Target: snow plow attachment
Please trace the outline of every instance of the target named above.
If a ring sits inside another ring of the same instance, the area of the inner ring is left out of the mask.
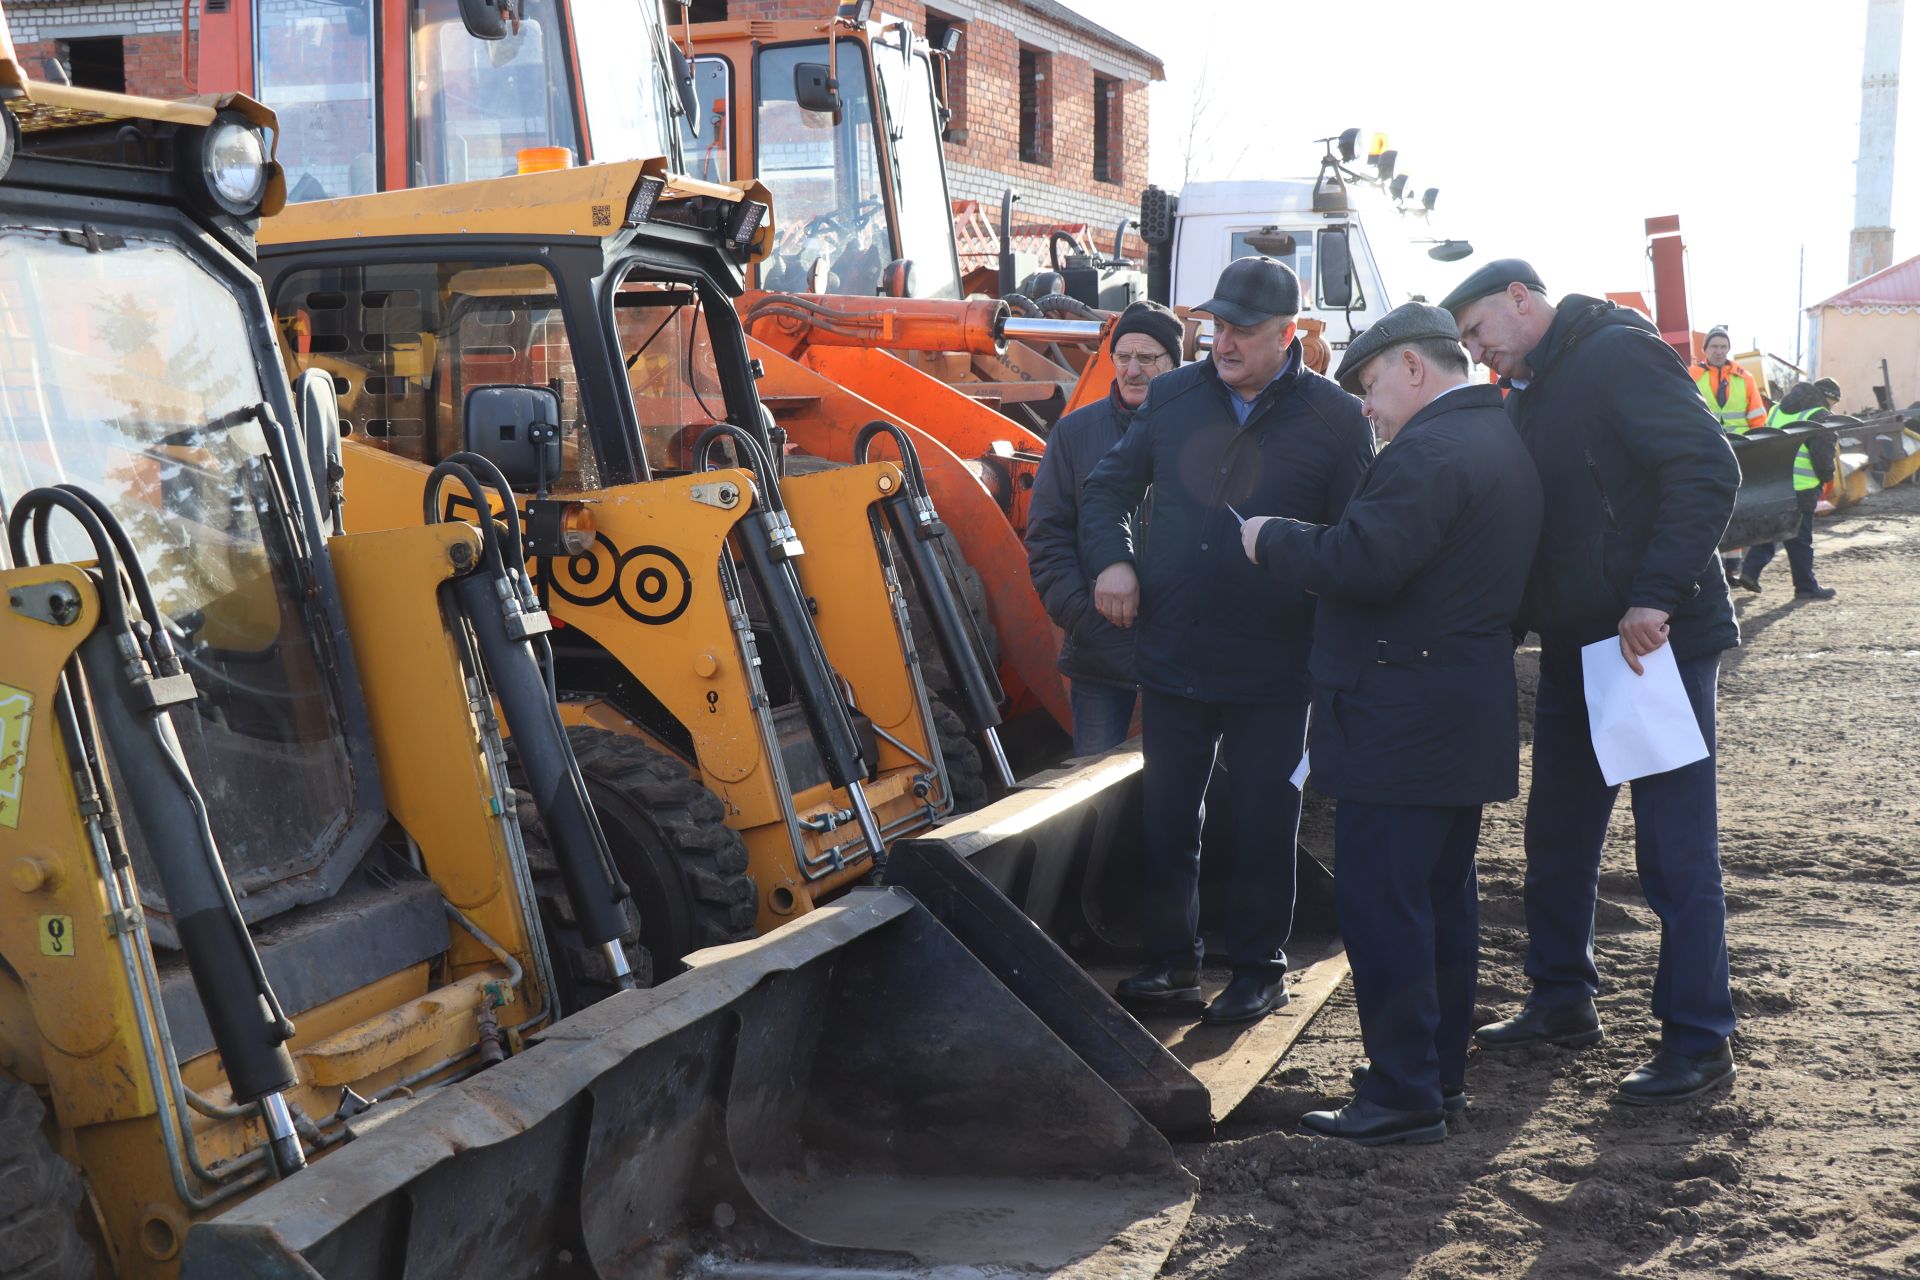
[[[692,972],[653,990],[622,992],[558,1024],[517,1057],[410,1105],[320,1162],[189,1233],[183,1276],[434,1280],[468,1276],[675,1280],[717,1276],[943,1280],[1052,1276],[1081,1280],[1146,1280],[1158,1272],[1192,1209],[1195,1185],[1162,1138],[994,980],[922,906],[898,890],[859,890],[761,939],[691,955]]]
[[[1801,519],[1793,484],[1794,459],[1801,445],[1811,436],[1834,431],[1832,427],[1814,425],[1796,425],[1783,429],[1761,428],[1727,438],[1741,466],[1741,484],[1730,522],[1720,546],[1727,550],[1791,538],[1797,530]]]

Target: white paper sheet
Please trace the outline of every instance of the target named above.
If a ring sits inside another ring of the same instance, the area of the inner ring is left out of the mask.
[[[1310,769],[1309,756],[1308,752],[1303,752],[1302,758],[1289,780],[1296,790],[1304,791],[1304,784],[1308,778]]]
[[[1595,754],[1606,782],[1611,785],[1666,772],[1705,758],[1709,754],[1677,668],[1670,643],[1639,659],[1646,674],[1636,676],[1622,655],[1618,636],[1582,647],[1583,681]]]

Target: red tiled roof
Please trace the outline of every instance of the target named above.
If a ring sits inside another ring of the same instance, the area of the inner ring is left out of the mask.
[[[1819,303],[1815,307],[1837,306],[1920,305],[1920,256],[1916,256],[1859,280],[1832,296]]]

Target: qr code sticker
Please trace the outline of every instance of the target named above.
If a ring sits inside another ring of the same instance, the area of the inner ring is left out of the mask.
[[[602,204],[597,204],[592,207],[592,226],[599,228],[609,227],[612,225],[610,205]]]

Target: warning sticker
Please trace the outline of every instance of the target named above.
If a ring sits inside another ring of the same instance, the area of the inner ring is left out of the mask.
[[[64,915],[45,915],[40,917],[41,954],[63,958],[70,958],[75,954],[74,943],[73,917]]]
[[[18,830],[24,783],[24,772],[33,698],[27,691],[0,682],[0,827]]]

